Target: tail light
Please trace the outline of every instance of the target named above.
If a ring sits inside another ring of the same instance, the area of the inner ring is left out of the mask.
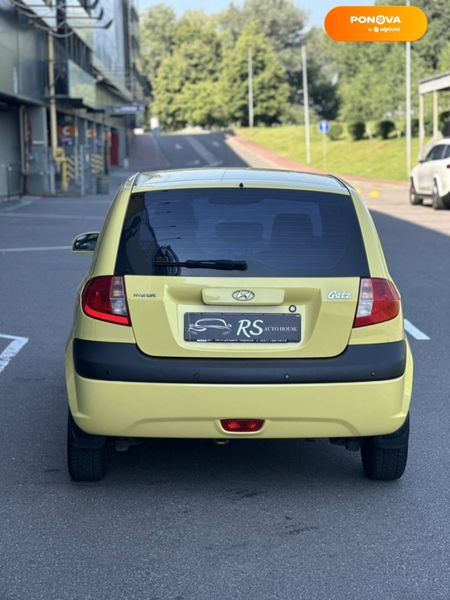
[[[353,327],[358,327],[370,325],[387,321],[396,317],[400,311],[400,296],[391,282],[385,279],[377,278],[361,279],[358,305]]]
[[[244,432],[256,432],[260,430],[264,424],[264,420],[260,419],[222,419],[221,424],[222,428],[226,431],[239,433]]]
[[[81,301],[83,310],[85,314],[93,318],[113,323],[124,325],[131,325],[130,321],[126,299],[124,282],[122,277],[114,276],[102,276],[91,279],[86,285],[82,293]]]

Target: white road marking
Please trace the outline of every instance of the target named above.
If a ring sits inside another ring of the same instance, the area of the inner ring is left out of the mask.
[[[417,340],[430,340],[430,337],[428,336],[412,324],[409,320],[405,319],[404,320],[404,326],[406,331]]]
[[[23,208],[30,205],[34,203],[34,200],[28,200],[26,201],[22,201],[19,203],[12,206],[7,207],[3,208],[0,212],[13,212],[21,208]]]
[[[6,368],[9,363],[27,343],[30,339],[24,337],[7,335],[5,334],[0,334],[0,338],[8,339],[12,341],[8,345],[3,351],[0,355],[0,373]]]
[[[181,144],[177,143],[175,143],[175,149],[178,150],[182,150],[183,148],[183,146]]]
[[[0,217],[21,218],[30,218],[34,219],[36,218],[59,219],[78,219],[76,220],[91,219],[104,220],[104,216],[91,216],[82,214],[78,215],[47,214],[25,213],[4,213],[0,211]]]
[[[220,147],[220,143],[218,141],[214,140],[213,142],[212,140],[212,144],[216,147]]]
[[[82,206],[89,205],[107,205],[111,204],[111,200],[93,200],[85,197],[75,198],[66,198],[62,199],[52,197],[48,198],[40,198],[37,202],[38,205],[44,204],[59,205],[67,205],[71,203]],[[23,203],[22,206],[26,206],[32,204],[34,201],[33,202]]]
[[[215,155],[211,152],[197,139],[188,135],[186,138],[187,141],[195,151],[202,158],[207,162],[209,166],[218,166],[223,164],[223,161],[217,159]]]
[[[14,248],[0,248],[1,253],[24,252],[44,251],[63,250],[69,250],[73,247],[69,246],[50,246],[48,247],[36,247]]]

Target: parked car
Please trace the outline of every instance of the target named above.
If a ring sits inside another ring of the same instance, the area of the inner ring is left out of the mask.
[[[326,438],[351,450],[360,450],[366,476],[379,481],[400,478],[407,462],[413,359],[405,336],[400,294],[390,275],[371,216],[356,190],[337,177],[295,172],[245,169],[206,169],[137,174],[126,181],[115,197],[101,233],[82,234],[74,240],[73,251],[93,254],[93,262],[77,293],[74,324],[66,346],[66,377],[69,406],[68,437],[68,466],[71,477],[78,481],[99,480],[106,473],[108,445],[123,448],[145,438],[271,439],[276,438]]]
[[[428,152],[425,158],[418,163],[411,171],[410,178],[410,200],[411,204],[416,205],[422,204],[424,199],[431,198],[433,208],[437,210],[450,208],[450,138],[444,138],[435,143]]]

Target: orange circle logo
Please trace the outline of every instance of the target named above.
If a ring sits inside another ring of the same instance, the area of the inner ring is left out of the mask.
[[[424,12],[419,8],[412,6],[338,6],[329,11],[325,18],[324,26],[327,34],[336,41],[352,42],[372,42],[415,41],[421,38],[427,31],[428,21]]]

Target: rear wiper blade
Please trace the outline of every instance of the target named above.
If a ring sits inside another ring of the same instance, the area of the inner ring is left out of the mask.
[[[157,259],[152,263],[156,266],[163,267],[182,267],[190,269],[205,269],[230,270],[247,270],[247,261],[219,260],[197,260],[175,261],[167,261],[163,259]]]

